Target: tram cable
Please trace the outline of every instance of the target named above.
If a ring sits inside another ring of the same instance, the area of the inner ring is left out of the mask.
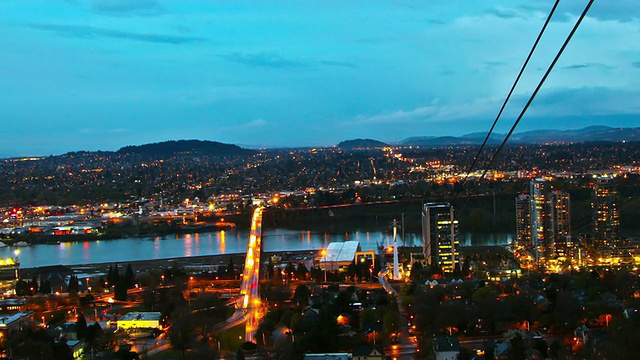
[[[489,130],[482,144],[476,154],[471,165],[467,171],[463,180],[462,181],[462,185],[454,195],[453,202],[457,199],[459,193],[466,183],[469,176],[473,170],[477,163],[495,128],[520,79],[523,74],[545,31],[560,1],[561,0],[556,0],[547,18],[536,39],[511,88]]]
[[[562,45],[532,94],[502,142],[486,166],[480,178],[476,182],[472,193],[468,195],[460,211],[461,212],[465,209],[470,200],[471,196],[475,192],[493,164],[502,151],[509,139],[510,138],[543,85],[570,41],[584,19],[595,0],[590,0]]]

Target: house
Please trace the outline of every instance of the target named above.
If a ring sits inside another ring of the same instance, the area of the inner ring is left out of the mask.
[[[0,299],[0,312],[6,312],[21,311],[23,312],[27,310],[26,302],[26,298],[10,298],[8,299]]]
[[[379,346],[364,345],[353,348],[353,360],[381,360],[385,359],[384,351],[382,347]]]
[[[9,337],[14,333],[33,325],[33,311],[25,311],[8,314],[0,314],[0,346],[4,346],[4,343],[8,337]]]
[[[74,341],[78,340],[77,331],[77,322],[67,322],[61,325],[53,326],[48,328],[48,332],[51,337],[58,339],[64,339],[68,341]]]
[[[73,359],[77,359],[81,358],[84,352],[85,343],[84,340],[69,340],[65,342],[67,343],[66,344],[70,349],[73,355]]]
[[[457,337],[453,336],[435,336],[434,341],[434,351],[436,355],[436,360],[457,360],[461,347]]]

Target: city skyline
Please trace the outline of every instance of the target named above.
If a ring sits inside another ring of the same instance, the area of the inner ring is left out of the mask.
[[[300,4],[283,0],[268,5],[245,2],[213,4],[148,0],[63,0],[57,1],[5,1],[0,4],[0,28],[5,35],[0,42],[0,66],[5,70],[0,89],[3,99],[0,115],[4,122],[0,157],[59,154],[79,150],[114,150],[127,145],[184,139],[202,139],[253,147],[329,146],[350,138],[371,138],[391,142],[414,136],[451,136],[487,131],[553,3],[550,1],[458,4],[376,1],[364,7],[348,3],[329,2]],[[517,130],[581,128],[590,125],[640,127],[637,83],[640,78],[639,5],[629,0],[612,3],[596,2]],[[561,4],[496,131],[505,134],[584,6],[577,1]]]

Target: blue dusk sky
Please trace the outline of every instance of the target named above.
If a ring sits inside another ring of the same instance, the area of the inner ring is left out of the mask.
[[[338,1],[44,0],[0,0],[0,156],[47,155],[79,150],[114,150],[127,145],[182,139],[211,140],[251,147],[331,146],[345,139],[372,138],[393,143],[412,136],[445,136],[487,131],[552,6],[552,0],[450,1],[440,0]],[[601,1],[597,0],[516,132],[538,129],[576,129],[591,125],[640,127],[640,0]],[[560,6],[496,132],[506,133],[588,1],[564,0]]]

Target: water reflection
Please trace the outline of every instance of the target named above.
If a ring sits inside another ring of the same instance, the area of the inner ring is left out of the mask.
[[[234,253],[245,253],[249,231],[235,230],[176,235],[165,237],[145,237],[75,243],[62,243],[58,245],[34,245],[21,249],[20,259],[22,267],[48,266],[61,264],[70,265],[89,263],[122,262],[139,260]],[[393,236],[384,231],[357,231],[341,233],[317,232],[306,230],[268,229],[263,232],[263,251],[272,252],[307,250],[318,250],[327,247],[330,242],[352,240],[360,241],[363,250],[377,250],[378,245],[387,246],[393,243]],[[480,245],[505,245],[512,241],[512,234],[467,234],[461,234],[461,246]],[[398,242],[410,246],[421,246],[421,234],[406,232],[404,240],[398,235]],[[15,249],[8,247],[0,249],[0,257],[11,257]]]

